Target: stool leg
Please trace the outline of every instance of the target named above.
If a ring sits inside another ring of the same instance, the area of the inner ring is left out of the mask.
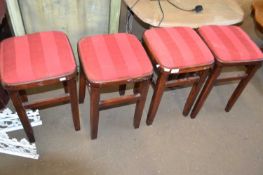
[[[203,105],[210,92],[211,91],[216,80],[218,76],[219,76],[222,69],[222,66],[216,64],[214,69],[213,69],[211,74],[210,75],[201,92],[198,99],[197,100],[190,115],[192,117],[190,118],[195,118],[198,113]]]
[[[206,70],[204,71],[200,71],[199,73],[200,79],[196,82],[194,83],[189,95],[188,96],[187,100],[184,107],[183,114],[185,116],[187,116],[188,115],[195,100],[203,84],[206,79],[207,75],[209,71],[210,70]]]
[[[68,93],[68,85],[66,81],[64,81],[63,84],[64,92],[67,93]]]
[[[168,73],[164,72],[162,72],[159,76],[157,80],[157,82],[154,89],[154,93],[152,97],[150,106],[147,117],[146,123],[147,125],[151,125],[152,124],[156,114],[158,108],[164,91],[166,86],[165,85],[166,82],[169,75]]]
[[[136,82],[134,85],[134,86],[133,90],[134,94],[138,93],[139,85],[140,87],[140,82]]]
[[[145,81],[139,83],[135,83],[140,87],[137,87],[136,93],[140,93],[141,96],[139,100],[137,101],[136,106],[134,117],[134,128],[139,128],[141,119],[147,95],[150,83],[149,80],[145,80]]]
[[[91,85],[90,92],[90,121],[91,135],[91,139],[96,139],[97,137],[98,130],[99,118],[99,109],[100,93],[100,89],[96,87],[92,87]]]
[[[22,102],[28,102],[27,92],[24,90],[20,90],[19,93],[20,97]]]
[[[22,102],[18,92],[16,91],[9,91],[10,96],[14,106],[16,110],[20,120],[23,126],[25,132],[28,138],[31,143],[35,142],[34,133],[33,135],[33,130],[28,119],[26,112],[22,104]]]
[[[73,120],[74,126],[76,131],[80,130],[80,126],[79,111],[77,95],[76,79],[75,77],[71,79],[67,82],[67,84],[70,96],[71,108]]]
[[[79,83],[79,103],[83,103],[85,98],[86,90],[86,78],[82,69],[83,68],[80,68],[80,72]]]
[[[248,83],[254,75],[258,69],[262,65],[258,64],[257,65],[249,66],[248,67],[246,73],[247,71],[247,77],[241,80],[237,87],[231,96],[225,109],[226,112],[229,112],[241,94],[247,85]]]
[[[119,88],[119,93],[121,96],[125,95],[126,88],[126,84],[122,84],[124,85],[120,85]]]

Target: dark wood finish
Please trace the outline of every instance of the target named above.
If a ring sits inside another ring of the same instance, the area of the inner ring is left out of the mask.
[[[22,102],[28,102],[27,92],[25,90],[21,90],[20,89],[19,94],[21,98]]]
[[[91,135],[91,139],[96,139],[97,137],[98,130],[99,118],[99,109],[100,93],[100,88],[96,87],[91,87],[90,96],[90,123]]]
[[[179,79],[168,81],[166,83],[166,88],[170,88],[172,87],[184,85],[184,86],[192,84],[199,80],[200,77],[198,76],[194,77],[192,77]]]
[[[147,125],[151,125],[152,124],[156,114],[158,108],[164,91],[166,82],[168,78],[169,74],[170,73],[165,72],[161,72],[157,80],[157,82],[155,86],[153,95],[151,101],[150,107],[148,112],[147,117],[146,123]]]
[[[120,85],[119,88],[119,93],[121,96],[125,95],[126,88],[126,84],[122,84],[124,85]]]
[[[35,142],[35,138],[33,132],[33,130],[27,117],[27,115],[24,107],[23,107],[21,99],[19,95],[18,91],[12,91],[9,93],[14,106],[19,116],[20,120],[22,124],[26,134],[28,138],[31,143],[34,142]]]
[[[119,97],[106,100],[101,100],[99,103],[99,108],[100,110],[109,108],[111,107],[123,105],[137,102],[139,98],[140,99],[141,98],[140,94],[133,94],[135,95],[131,95]]]
[[[28,109],[32,109],[45,108],[56,105],[56,104],[60,104],[70,102],[70,98],[69,95],[63,96],[61,95],[60,97],[50,98],[46,99],[31,103],[24,103],[24,108]]]
[[[190,118],[195,118],[197,114],[200,110],[202,106],[203,105],[205,100],[209,94],[215,82],[221,71],[222,67],[221,65],[217,64],[216,64],[210,75],[201,92],[198,99],[197,100],[190,115],[192,117]]]
[[[139,77],[134,79],[130,79],[118,81],[100,82],[90,82],[87,78],[83,71],[80,74],[80,83],[79,88],[80,86],[79,96],[80,102],[83,102],[85,98],[85,89],[86,85],[88,85],[90,94],[90,119],[91,139],[96,139],[98,134],[99,116],[99,111],[117,106],[128,104],[136,103],[134,118],[134,122],[133,123],[135,128],[139,127],[147,95],[149,87],[149,81],[152,75]],[[133,95],[126,95],[126,96],[122,93],[120,93],[120,97],[113,98],[104,100],[100,100],[100,89],[103,87],[108,87],[118,85],[120,90],[126,90],[126,83],[134,82],[136,89]]]
[[[0,109],[6,108],[5,107],[7,104],[9,100],[9,96],[7,92],[5,91],[1,85],[1,82],[0,85]]]
[[[214,63],[182,68],[181,68],[178,73],[173,74],[169,72],[164,71],[165,67],[162,66],[154,56],[149,49],[147,45],[149,45],[148,44],[144,42],[145,49],[150,57],[153,65],[154,65],[156,74],[157,76],[157,82],[152,81],[152,83],[154,87],[154,92],[152,97],[151,102],[147,116],[146,124],[150,126],[153,122],[159,106],[162,96],[164,92],[165,88],[169,88],[181,86],[193,85],[192,89],[188,97],[184,107],[183,114],[184,116],[188,115],[204,82],[210,69],[212,68],[213,64]],[[156,68],[156,65],[158,65],[161,67]]]
[[[69,93],[68,88],[67,82],[63,82],[63,86],[64,90],[65,93]]]
[[[249,61],[245,62],[245,61],[241,62],[231,63],[224,63],[217,61],[216,60],[216,64],[212,71],[199,96],[196,102],[190,115],[192,117],[190,118],[195,118],[203,105],[208,96],[212,89],[215,84],[215,83],[222,82],[226,82],[236,80],[241,80],[232,95],[228,102],[227,107],[226,105],[225,111],[229,112],[238,98],[241,94],[250,80],[254,75],[258,69],[261,65],[261,61]],[[229,77],[221,79],[217,79],[219,76],[221,72],[224,67],[228,67],[231,66],[245,66],[247,69],[245,73],[244,74],[232,77]]]
[[[200,76],[199,82],[197,79],[194,83],[191,90],[184,107],[183,114],[185,116],[187,116],[188,115],[195,100],[201,88],[207,77],[209,70],[204,70],[206,71],[200,71],[199,74],[199,78]]]
[[[75,125],[75,130],[79,130],[80,128],[79,112],[78,105],[77,95],[76,82],[76,70],[73,72],[61,77],[57,77],[52,79],[38,81],[21,84],[22,83],[15,85],[16,84],[9,85],[4,83],[4,87],[8,92],[11,96],[12,101],[15,107],[20,119],[22,123],[26,134],[30,142],[34,142],[35,140],[33,133],[33,130],[28,120],[25,109],[28,108],[39,108],[48,107],[52,105],[64,103],[69,102],[71,103],[71,107],[73,119],[74,127]],[[31,103],[23,103],[22,97],[26,102],[25,97],[28,97],[27,96],[25,92],[26,89],[36,88],[42,86],[46,86],[54,84],[60,83],[67,84],[67,87],[69,94],[66,94],[63,96],[47,99],[46,99]],[[61,82],[61,78],[65,79],[65,81]]]
[[[136,88],[136,95],[140,94],[140,99],[137,100],[136,105],[134,117],[134,123],[133,121],[134,127],[135,128],[139,128],[141,119],[147,95],[150,83],[149,80],[146,80],[136,84],[136,86],[139,86],[137,87]]]
[[[84,100],[86,92],[86,79],[83,71],[81,67],[80,69],[79,84],[79,103],[84,103]]]
[[[77,94],[76,77],[71,79],[66,83],[68,84],[68,88],[70,97],[71,106],[72,116],[75,130],[77,131],[80,130],[80,123],[79,112],[78,99]]]
[[[230,98],[225,109],[226,112],[229,112],[241,94],[247,85],[248,83],[254,75],[258,69],[259,69],[261,65],[259,64],[258,64],[254,66],[249,66],[247,69],[247,77],[243,78],[238,85]]]

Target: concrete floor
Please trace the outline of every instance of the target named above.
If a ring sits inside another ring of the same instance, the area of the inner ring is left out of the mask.
[[[145,121],[152,93],[152,87],[149,93],[140,128],[135,130],[132,125],[134,105],[105,110],[100,113],[99,135],[97,140],[90,140],[89,133],[89,96],[86,96],[85,103],[80,105],[82,131],[74,132],[69,105],[59,106],[39,111],[44,124],[34,128],[37,148],[40,155],[39,160],[34,160],[2,154],[0,158],[0,175],[11,175],[59,174],[63,175],[72,174],[92,174],[101,175],[132,174],[199,175],[211,174],[216,175],[245,175],[249,174],[262,175],[263,169],[263,74],[263,68],[261,68],[246,89],[230,113],[223,112],[225,105],[236,84],[224,85],[215,87],[196,119],[182,116],[182,109],[190,88],[167,91],[164,95],[155,121],[152,126],[146,126]],[[11,136],[21,138],[25,136],[23,130],[11,133]],[[107,97],[113,94],[106,94]]]
[[[78,132],[74,131],[69,104],[46,109],[39,111],[44,124],[34,128],[37,149],[40,156],[39,160],[35,160],[0,154],[0,175],[34,175],[38,174],[85,175],[149,174],[180,175],[263,175],[263,73],[263,68],[261,68],[245,90],[231,111],[227,113],[223,110],[230,95],[235,88],[235,84],[217,86],[213,89],[204,106],[196,119],[191,119],[182,115],[183,106],[190,88],[174,90],[165,92],[155,120],[152,126],[147,126],[145,122],[150,100],[153,92],[151,87],[149,92],[140,128],[135,130],[132,125],[134,110],[134,105],[105,110],[100,113],[100,120],[98,140],[90,140],[89,131],[89,95],[86,96],[85,103],[80,105],[82,129]],[[262,46],[262,41],[253,30],[254,22],[250,19],[245,21],[243,25],[246,30],[258,44]],[[24,138],[25,134],[22,130],[10,133],[11,137]],[[109,97],[114,94],[105,94]]]

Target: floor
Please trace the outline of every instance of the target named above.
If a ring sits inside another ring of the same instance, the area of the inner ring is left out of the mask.
[[[140,128],[135,130],[132,126],[132,121],[134,109],[134,105],[105,110],[100,113],[100,120],[98,140],[90,140],[89,133],[89,96],[86,96],[85,103],[80,105],[82,129],[78,132],[74,132],[69,105],[63,105],[39,111],[43,121],[43,125],[34,128],[36,143],[40,156],[39,160],[35,160],[0,154],[0,175],[26,175],[57,174],[66,175],[70,174],[101,175],[132,174],[199,175],[211,174],[216,175],[245,175],[249,174],[262,175],[263,169],[263,94],[263,68],[261,68],[246,89],[230,113],[224,112],[224,108],[232,90],[235,88],[235,84],[217,86],[213,90],[196,119],[191,119],[182,115],[182,110],[189,88],[167,91],[164,95],[155,121],[152,126],[146,126],[145,121],[152,93],[152,87],[149,93]],[[11,133],[11,136],[19,138],[25,137],[23,130]],[[115,95],[107,92],[106,97]]]

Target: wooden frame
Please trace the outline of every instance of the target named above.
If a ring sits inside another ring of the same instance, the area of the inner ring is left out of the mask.
[[[133,122],[134,128],[139,128],[140,123],[148,91],[150,82],[151,75],[144,77],[139,77],[135,79],[129,79],[121,81],[117,81],[98,83],[92,82],[87,79],[84,71],[83,70],[82,65],[80,69],[79,92],[79,102],[82,103],[84,102],[86,91],[86,84],[90,94],[90,121],[91,135],[91,139],[96,139],[97,137],[99,121],[99,111],[105,109],[113,107],[127,104],[136,103],[134,118]],[[132,81],[135,85],[134,86],[134,94],[124,96],[125,92],[124,88],[120,97],[104,100],[100,100],[100,89],[105,86],[120,85],[124,87],[127,83],[131,83]]]
[[[192,85],[192,87],[185,104],[183,111],[183,115],[186,116],[188,115],[203,84],[207,77],[209,71],[213,64],[208,64],[210,65],[205,65],[201,66],[182,69],[177,73],[173,74],[169,72],[164,72],[165,68],[161,66],[155,69],[155,71],[157,74],[157,80],[156,82],[152,81],[154,88],[154,92],[151,101],[150,107],[147,116],[146,124],[150,126],[153,122],[157,112],[162,96],[166,88],[176,87],[181,86]],[[153,65],[157,65],[153,57],[149,51],[148,52],[153,60]],[[185,74],[187,75],[180,78],[178,78],[179,76]],[[173,79],[173,75],[178,75],[174,77]]]
[[[219,82],[227,82],[235,80],[241,80],[231,96],[225,108],[225,112],[229,112],[243,91],[248,83],[254,75],[256,72],[261,66],[261,61],[251,61],[235,63],[226,63],[216,60],[215,66],[214,67],[210,75],[201,92],[199,97],[196,102],[190,115],[192,117],[190,118],[195,118],[203,105],[210,92],[215,84]],[[230,67],[232,66],[245,66],[246,69],[245,74],[241,75],[222,78],[218,78],[221,72],[224,67]]]
[[[26,83],[20,84],[14,84],[10,85],[4,84],[4,87],[8,92],[15,108],[17,112],[23,126],[26,134],[30,142],[35,142],[35,139],[32,128],[27,117],[25,109],[31,108],[29,109],[43,108],[58,104],[69,102],[71,103],[71,108],[75,130],[80,130],[79,110],[78,105],[77,95],[76,82],[77,71],[75,70],[74,72],[69,74],[58,77],[47,79],[49,80],[44,80]],[[40,101],[29,103],[27,101],[27,96],[25,92],[25,90],[38,87],[61,83],[62,79],[64,83],[68,84],[64,87],[69,91],[66,95],[57,97],[55,98],[51,98]]]

